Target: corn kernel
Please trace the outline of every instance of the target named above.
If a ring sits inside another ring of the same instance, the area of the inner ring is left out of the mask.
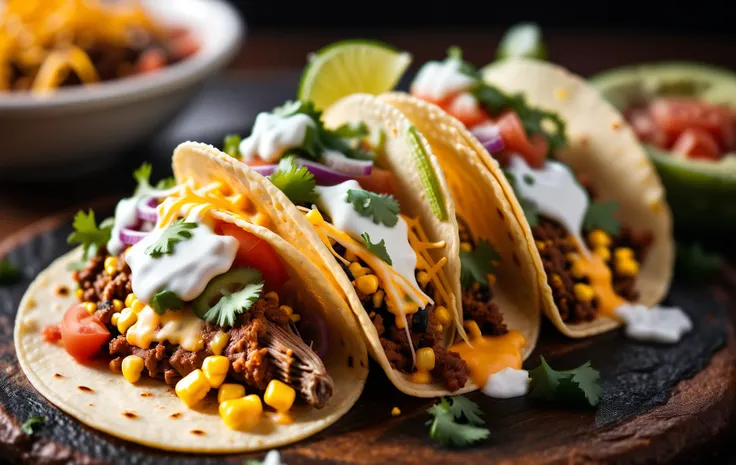
[[[212,356],[209,356],[204,359],[202,366],[202,371],[212,388],[218,388],[224,381],[230,367],[229,359],[227,357],[220,355],[216,355]]]
[[[605,231],[598,229],[591,231],[588,235],[588,239],[590,243],[591,243],[593,247],[608,247],[611,242],[609,235]]]
[[[119,320],[120,314],[118,311],[111,316],[111,321],[112,325],[117,326]]]
[[[118,259],[113,256],[109,256],[105,259],[104,264],[104,268],[106,269],[111,267],[113,268],[117,268],[118,264]]]
[[[219,331],[211,338],[209,345],[211,351],[216,355],[220,355],[223,351],[229,341],[229,335],[223,331]]]
[[[614,250],[614,257],[616,261],[623,260],[632,259],[634,258],[634,254],[632,248],[622,247]]]
[[[344,256],[343,258],[348,261],[350,262],[354,262],[358,261],[358,257],[352,252],[350,251],[346,251]]]
[[[125,308],[120,314],[116,325],[120,333],[123,334],[134,324],[137,322],[138,316],[131,308]]]
[[[575,283],[573,290],[577,300],[581,302],[591,302],[595,294],[593,290],[589,285],[581,283]]]
[[[118,368],[116,364],[115,365],[114,360],[111,360],[108,364],[109,369],[114,372],[118,372]]]
[[[115,299],[112,301],[113,309],[117,312],[121,312],[124,307],[124,306],[123,302],[117,299]]]
[[[495,285],[496,281],[496,276],[493,274],[488,274],[487,277],[487,279],[489,287],[491,287]]]
[[[629,259],[627,260],[621,260],[617,261],[616,265],[616,269],[617,273],[624,276],[628,276],[632,277],[637,275],[639,271],[639,264],[635,260]]]
[[[562,280],[560,276],[556,274],[552,274],[554,275],[551,275],[550,280],[552,287],[559,289],[559,288],[563,286],[563,284]]]
[[[294,314],[289,317],[292,322],[295,323],[299,322],[301,318],[300,315],[296,314]]]
[[[448,310],[445,306],[436,306],[434,309],[434,314],[436,319],[441,325],[446,326],[450,324],[452,320],[452,318]]]
[[[84,292],[83,289],[80,288],[75,291],[75,294],[76,298],[81,300],[83,297]]]
[[[142,371],[144,367],[144,360],[140,357],[136,355],[129,355],[124,358],[122,364],[122,373],[124,377],[127,381],[131,383],[135,383],[140,380]]]
[[[352,262],[348,267],[349,270],[353,276],[356,279],[370,272],[368,269],[361,266],[359,262],[355,261],[357,262]]]
[[[430,277],[428,273],[424,271],[419,271],[421,272],[418,272],[416,277],[418,282],[422,287],[427,285],[430,281]]]
[[[219,414],[226,426],[235,430],[250,430],[259,424],[262,411],[262,404],[260,398],[256,395],[252,394],[241,398],[228,400],[223,402],[219,405]]]
[[[476,321],[470,320],[464,320],[464,327],[471,341],[482,338],[482,334],[478,325]]]
[[[433,370],[435,366],[435,353],[433,349],[429,347],[425,347],[418,350],[416,354],[416,365],[418,370],[429,371]]]
[[[394,416],[398,416],[401,414],[401,410],[397,407],[393,407],[392,412],[391,410],[391,415]]]
[[[137,299],[135,299],[132,304],[130,308],[136,313],[138,313],[145,308],[146,304]]]
[[[89,314],[93,314],[97,309],[97,304],[93,302],[84,302],[83,304],[85,308]]]
[[[584,264],[581,260],[577,260],[579,261],[574,262],[570,270],[572,275],[576,278],[580,279],[586,276],[586,268]]]
[[[220,386],[218,390],[217,400],[218,404],[228,400],[234,399],[241,398],[245,396],[245,388],[243,385],[232,383],[225,383]]]
[[[177,382],[175,389],[177,395],[188,407],[192,407],[200,401],[205,398],[211,386],[202,370],[198,369],[191,372],[186,376]]]
[[[290,317],[294,314],[292,307],[291,307],[287,305],[282,305],[278,308],[280,308],[280,310],[284,312]]]
[[[267,302],[272,303],[275,305],[279,305],[279,298],[278,294],[274,291],[271,291],[267,293],[263,297]]]
[[[294,403],[296,392],[292,387],[276,379],[270,381],[263,396],[264,402],[279,412],[283,413],[288,411]]]
[[[362,294],[367,295],[372,295],[377,291],[379,282],[377,276],[370,274],[356,278],[356,285],[358,289]]]
[[[125,302],[124,302],[126,307],[131,307],[134,300],[138,299],[137,298],[134,293],[131,293],[126,296]]]
[[[382,306],[384,295],[385,297],[385,292],[382,290],[378,290],[377,292],[373,294],[372,299],[372,301],[374,308],[379,308]]]
[[[574,263],[578,258],[578,254],[571,252],[565,255],[566,260],[571,263]]]
[[[117,272],[117,268],[115,267],[105,267],[105,270],[106,274],[111,276],[115,274]]]
[[[611,255],[610,250],[606,247],[598,247],[593,250],[593,253],[599,257],[605,262],[609,261],[611,257]]]
[[[431,381],[431,374],[426,371],[416,371],[409,376],[410,381],[417,384],[429,384]]]
[[[546,246],[544,242],[539,240],[536,240],[535,243],[536,246],[539,251],[543,251],[544,250]]]
[[[460,247],[460,249],[466,252],[472,252],[472,247],[470,243],[468,242],[461,242]]]

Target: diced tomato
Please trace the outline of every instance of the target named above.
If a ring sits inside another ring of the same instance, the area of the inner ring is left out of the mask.
[[[463,93],[455,96],[451,99],[445,102],[440,105],[445,111],[459,120],[468,128],[490,120],[490,115],[478,102],[471,94]]]
[[[639,139],[643,142],[665,149],[669,148],[671,138],[667,135],[655,121],[649,111],[645,108],[637,108],[630,111],[628,115],[628,120]]]
[[[200,43],[196,36],[193,33],[190,32],[171,39],[171,53],[176,60],[179,60],[190,57],[198,52],[200,48]]]
[[[532,168],[541,168],[544,164],[549,146],[545,138],[539,134],[535,134],[530,140],[519,118],[514,111],[505,111],[495,123],[499,128],[500,133],[507,151],[520,154]]]
[[[241,267],[249,267],[257,269],[261,272],[268,288],[273,289],[279,289],[289,278],[288,273],[276,251],[265,241],[233,224],[223,222],[218,224],[216,231],[219,234],[231,236],[237,239],[240,244],[235,261],[236,266]]]
[[[60,327],[61,338],[66,351],[75,358],[81,361],[88,360],[98,353],[103,345],[107,343],[110,337],[110,333],[98,317],[93,314],[89,314],[87,310],[80,302],[71,306],[64,315]]]
[[[734,146],[734,133],[733,122],[726,107],[706,103],[693,98],[658,98],[649,103],[649,110],[654,121],[662,130],[674,139],[678,137],[688,129],[698,129],[706,132],[713,136],[719,144],[725,148]]]
[[[253,158],[248,160],[246,163],[249,166],[262,166],[269,165],[273,164],[273,163],[263,160],[259,158]]]
[[[145,73],[159,70],[165,67],[167,63],[167,60],[165,52],[159,48],[151,48],[144,51],[140,56],[137,62],[136,67],[138,73]]]
[[[389,194],[395,194],[395,189],[393,179],[393,175],[391,171],[375,167],[372,168],[371,174],[367,176],[357,177],[355,179],[360,185],[365,190],[376,193]]]
[[[720,160],[718,143],[712,135],[705,131],[698,129],[687,129],[677,139],[672,148],[672,152],[684,155],[689,158],[693,158],[717,160]]]
[[[53,344],[59,341],[62,338],[60,326],[61,325],[57,324],[55,325],[48,325],[43,328],[42,333],[42,337],[45,342]]]

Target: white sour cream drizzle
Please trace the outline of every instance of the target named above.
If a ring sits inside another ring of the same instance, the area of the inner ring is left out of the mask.
[[[531,381],[526,370],[523,370],[507,367],[489,376],[486,383],[482,388],[482,392],[489,397],[504,399],[523,396],[529,392],[530,382]]]
[[[411,86],[411,93],[417,95],[435,100],[441,100],[450,95],[467,90],[476,83],[476,79],[461,72],[461,60],[450,58],[442,62],[436,61],[430,61],[423,65],[419,71]]]
[[[114,218],[114,224],[111,232],[111,236],[106,246],[109,254],[114,255],[118,255],[124,250],[125,246],[120,238],[122,229],[135,226],[138,221],[137,214],[137,205],[140,197],[132,197],[130,198],[125,198],[119,201],[116,206]]]
[[[541,213],[559,222],[570,234],[576,238],[580,247],[585,251],[587,250],[581,235],[583,220],[589,204],[588,195],[578,182],[569,168],[561,163],[553,161],[547,161],[542,169],[532,169],[523,158],[512,154],[507,170],[514,175],[519,194],[525,199],[534,203]]]
[[[257,117],[251,135],[242,141],[239,147],[240,152],[244,160],[248,161],[258,158],[276,164],[287,149],[303,145],[308,128],[316,126],[314,122],[309,116],[302,114],[297,114],[285,117],[262,111]]]
[[[667,307],[657,306],[650,308],[639,304],[627,303],[617,307],[614,314],[626,324],[625,334],[630,338],[642,341],[649,341],[663,343],[678,343],[682,336],[693,329],[693,324],[688,315],[678,307]]]
[[[276,450],[270,450],[266,455],[262,463],[264,465],[287,465],[281,462],[280,453]]]
[[[361,235],[367,232],[373,244],[384,240],[388,254],[392,262],[391,266],[415,288],[421,293],[415,277],[415,271],[417,262],[416,253],[409,243],[407,224],[400,216],[396,225],[389,227],[383,224],[375,224],[371,218],[361,216],[347,200],[347,190],[362,190],[358,182],[353,179],[334,186],[326,187],[317,186],[316,190],[319,196],[317,203],[319,209],[329,215],[334,226],[357,240],[362,241]]]

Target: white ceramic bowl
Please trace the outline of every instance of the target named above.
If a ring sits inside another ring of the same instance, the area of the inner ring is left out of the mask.
[[[246,29],[236,10],[221,0],[144,0],[145,4],[153,15],[166,24],[181,25],[194,32],[200,42],[200,49],[195,55],[155,73],[140,75],[87,87],[81,86],[61,89],[47,96],[39,97],[26,94],[0,94],[0,178],[33,179],[60,178],[96,170],[113,162],[119,154],[142,142],[174,117],[193,97],[201,82],[225,67],[238,49]]]

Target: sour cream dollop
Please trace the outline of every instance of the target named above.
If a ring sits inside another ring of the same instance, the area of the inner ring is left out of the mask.
[[[624,321],[626,326],[625,332],[628,337],[638,340],[672,344],[680,341],[682,336],[693,329],[693,323],[687,314],[681,309],[677,307],[670,307],[656,306],[650,309],[643,305],[626,303],[616,308],[615,315]]]
[[[411,86],[411,93],[417,95],[434,100],[441,100],[450,95],[470,89],[476,83],[476,79],[461,72],[461,60],[451,58],[441,62],[437,61],[432,61],[428,62],[422,66]]]
[[[314,122],[309,116],[301,113],[286,117],[262,111],[257,117],[251,135],[241,142],[239,150],[244,160],[248,161],[258,158],[276,164],[287,149],[302,146],[304,143],[308,128],[316,126]]]
[[[491,375],[487,379],[486,384],[482,387],[482,392],[489,397],[504,399],[523,396],[529,392],[530,382],[531,381],[526,370],[523,370],[507,367]]]

